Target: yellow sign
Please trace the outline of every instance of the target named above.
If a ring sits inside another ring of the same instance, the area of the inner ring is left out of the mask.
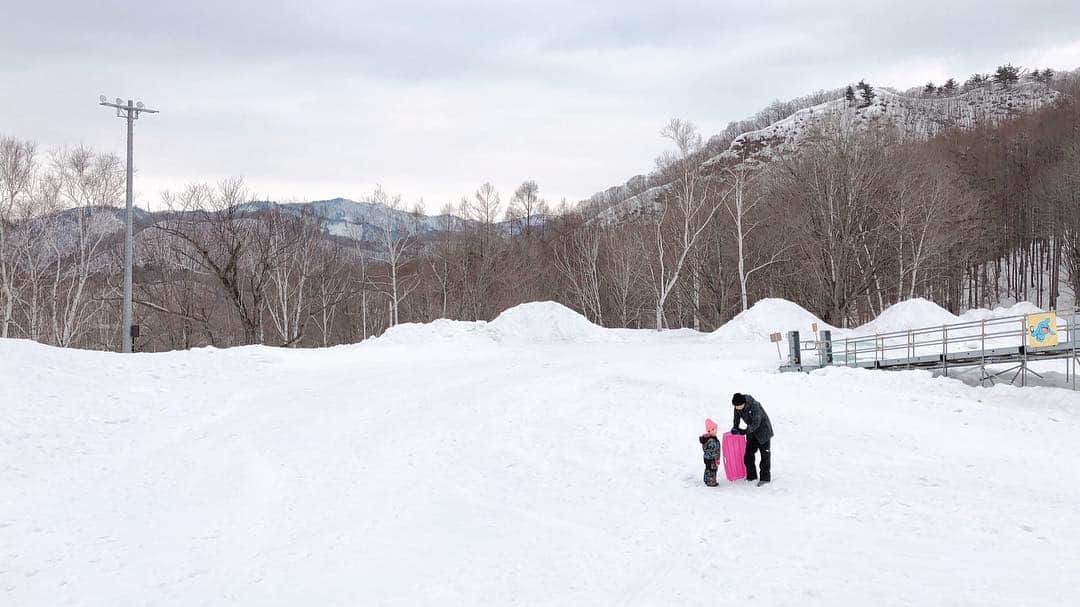
[[[1048,313],[1027,315],[1025,319],[1027,331],[1027,343],[1029,348],[1038,348],[1054,346],[1058,345],[1057,319],[1055,313],[1052,312]]]

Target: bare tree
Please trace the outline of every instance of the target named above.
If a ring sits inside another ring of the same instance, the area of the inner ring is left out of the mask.
[[[350,287],[348,250],[336,239],[320,242],[318,265],[319,269],[315,279],[317,285],[315,294],[317,305],[313,312],[317,324],[321,331],[321,345],[325,347],[330,346],[334,338],[333,328],[337,314],[343,303],[356,293]]]
[[[71,347],[104,304],[103,300],[91,301],[90,292],[92,275],[103,271],[103,244],[107,237],[115,233],[119,225],[118,216],[107,208],[117,203],[123,191],[124,183],[124,168],[118,157],[112,154],[98,154],[86,147],[81,146],[71,149],[59,150],[53,157],[53,166],[65,205],[72,209],[61,221],[61,225],[68,224],[64,232],[69,238],[57,238],[52,241],[53,259],[52,285],[50,298],[53,338],[60,347]]]
[[[242,206],[252,199],[244,187],[242,178],[222,180],[215,188],[202,184],[192,185],[178,195],[164,193],[163,199],[170,212],[170,219],[155,224],[155,228],[177,239],[179,253],[200,271],[208,273],[218,284],[225,298],[236,313],[242,329],[241,344],[261,343],[263,334],[263,318],[271,273],[286,251],[271,236],[277,216],[270,212],[259,218]]]
[[[701,235],[724,203],[724,197],[713,188],[712,179],[701,171],[698,160],[698,153],[702,147],[702,140],[695,127],[688,122],[673,118],[660,134],[673,143],[676,148],[658,159],[658,166],[670,184],[662,197],[660,212],[655,215],[654,256],[652,267],[652,280],[656,298],[655,319],[657,331],[664,328],[664,307],[670,294],[678,282],[688,257]]]
[[[31,194],[23,198],[23,203],[17,205],[15,216],[18,226],[13,242],[22,283],[22,294],[16,298],[22,302],[23,334],[31,340],[46,340],[46,318],[48,283],[51,266],[54,262],[52,244],[59,237],[56,227],[57,215],[62,207],[59,197],[61,185],[55,174],[48,173],[36,179]]]
[[[494,305],[495,291],[504,260],[500,255],[503,249],[502,236],[496,223],[501,207],[501,199],[495,187],[487,181],[479,187],[471,199],[462,201],[461,208],[463,216],[471,222],[470,233],[466,235],[465,250],[458,258],[461,266],[458,271],[462,278],[462,316],[470,320],[484,320],[490,315],[486,311]]]
[[[539,216],[547,213],[547,204],[539,197],[539,188],[535,181],[529,180],[522,183],[515,191],[506,213],[506,218],[512,225],[517,227],[519,234],[530,235]]]
[[[874,211],[881,177],[886,165],[871,139],[857,133],[849,124],[837,124],[817,139],[813,146],[783,164],[778,171],[781,202],[798,214],[794,225],[800,232],[798,242],[821,291],[818,295],[827,306],[826,321],[847,327],[856,298],[865,295],[877,276],[876,267],[866,264],[867,237],[880,215]]]
[[[747,162],[723,170],[724,176],[730,189],[729,195],[725,197],[725,206],[732,219],[737,251],[737,266],[742,310],[748,309],[748,281],[753,274],[782,261],[788,249],[786,244],[775,243],[767,254],[748,263],[750,236],[767,221],[758,211],[764,199],[756,192],[755,181],[760,176]]]
[[[599,324],[603,324],[603,307],[601,297],[602,281],[599,262],[601,243],[600,235],[597,228],[582,224],[574,227],[566,237],[554,247],[554,265],[561,276],[566,280],[582,314]]]
[[[371,197],[371,201],[385,208],[377,228],[377,236],[386,260],[386,276],[379,282],[389,299],[390,326],[396,326],[400,321],[400,305],[419,285],[415,261],[418,239],[413,224],[397,222],[396,218],[403,207],[400,195],[390,195],[379,186]]]
[[[891,187],[882,209],[888,219],[892,232],[890,238],[895,244],[896,295],[898,299],[915,297],[920,284],[921,272],[928,261],[946,251],[956,235],[945,229],[968,216],[976,203],[959,188],[954,179],[941,165],[942,159],[932,159],[923,152],[906,151],[897,155],[893,165]]]
[[[647,264],[648,254],[646,247],[648,237],[638,223],[629,223],[619,229],[604,230],[603,237],[608,253],[607,261],[603,269],[603,282],[612,300],[612,306],[617,318],[617,326],[629,328],[632,315],[640,306],[640,292],[643,281],[642,268]]]
[[[463,221],[453,215],[455,208],[450,204],[443,206],[438,233],[434,242],[428,249],[428,264],[437,284],[440,307],[438,318],[448,318],[452,276],[455,268],[455,258],[459,253],[458,239],[464,228]]]
[[[16,297],[15,280],[17,255],[11,242],[9,232],[14,228],[16,204],[29,193],[36,169],[35,153],[37,149],[33,143],[21,141],[8,137],[2,137],[0,141],[0,338],[8,338],[12,321]]]
[[[285,347],[295,347],[303,337],[306,324],[313,311],[309,281],[318,271],[316,267],[324,222],[305,209],[294,215],[275,208],[272,212],[275,220],[271,223],[272,229],[269,233],[270,247],[281,260],[269,267],[269,295],[267,299],[267,310],[273,325]]]

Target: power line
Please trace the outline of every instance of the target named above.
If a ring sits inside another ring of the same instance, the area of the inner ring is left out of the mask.
[[[144,107],[142,102],[133,103],[129,98],[125,105],[119,97],[113,102],[109,102],[103,94],[99,98],[99,105],[116,108],[117,117],[126,118],[127,128],[126,203],[124,284],[123,295],[123,323],[122,352],[129,354],[132,350],[132,320],[133,316],[132,301],[133,240],[133,122],[139,118],[141,113],[158,113],[158,111]]]

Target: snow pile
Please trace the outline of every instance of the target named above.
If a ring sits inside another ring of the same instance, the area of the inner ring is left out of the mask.
[[[887,308],[873,320],[855,329],[851,333],[855,335],[869,335],[902,331],[918,328],[938,326],[960,322],[960,318],[934,303],[922,298],[916,298],[899,302]]]
[[[721,341],[754,341],[767,340],[772,333],[785,333],[790,330],[798,330],[802,334],[811,335],[813,324],[817,324],[819,330],[835,330],[813,314],[797,304],[781,298],[766,298],[757,302],[748,309],[740,313],[712,333],[709,338]]]
[[[439,341],[486,340],[493,340],[496,336],[494,330],[485,321],[459,321],[444,319],[437,319],[428,323],[403,323],[390,328],[381,335],[370,341],[383,345],[422,345],[426,343]]]
[[[556,302],[546,301],[522,304],[506,310],[491,322],[481,321],[457,321],[445,319],[438,319],[428,323],[403,323],[389,329],[379,337],[372,339],[370,343],[382,345],[421,345],[429,343],[450,342],[466,343],[477,342],[533,343],[556,342],[591,342],[611,340],[613,331],[594,324],[580,314]]]
[[[969,310],[960,315],[959,320],[962,322],[969,322],[1026,315],[1024,314],[1041,314],[1044,310],[1033,304],[1025,301],[1017,303],[1007,307],[1000,307],[993,309],[978,308]]]
[[[602,341],[608,338],[607,329],[594,324],[580,314],[556,302],[546,301],[521,304],[503,312],[490,323],[490,327],[496,331],[500,340],[513,342],[585,342]]]

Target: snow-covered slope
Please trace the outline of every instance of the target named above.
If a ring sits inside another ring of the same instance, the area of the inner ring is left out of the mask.
[[[926,139],[949,127],[970,128],[978,124],[994,124],[1021,113],[1034,111],[1052,102],[1058,94],[1041,82],[1026,81],[1009,87],[989,85],[950,97],[921,98],[902,94],[886,88],[877,88],[871,104],[851,103],[841,98],[802,110],[763,129],[746,133],[737,137],[728,150],[707,162],[709,164],[750,160],[766,161],[795,150],[810,136],[820,131],[823,126],[838,119],[846,119],[858,128],[865,129],[892,127],[901,138]]]
[[[919,97],[901,93],[885,87],[875,87],[872,103],[864,104],[861,100],[850,103],[839,93],[836,98],[798,111],[765,127],[739,134],[724,151],[702,161],[705,167],[728,166],[745,162],[766,162],[793,152],[828,124],[841,120],[859,130],[888,129],[904,140],[925,139],[953,126],[966,128],[985,123],[993,124],[1022,113],[1034,111],[1054,101],[1059,93],[1040,82],[1027,80],[1007,87],[991,84],[947,97]],[[654,175],[637,175],[623,184],[595,194],[580,204],[597,215],[600,221],[611,222],[656,208],[658,196],[666,186]]]
[[[259,347],[121,356],[0,340],[0,605],[605,605],[1028,605],[1072,605],[1078,598],[1073,574],[1080,566],[1080,474],[1073,465],[1043,470],[1046,458],[1065,463],[1080,460],[1080,409],[1077,394],[1062,389],[974,388],[919,372],[890,373],[836,369],[809,375],[775,373],[775,351],[769,343],[723,342],[689,332],[611,331],[612,339],[579,341],[595,331],[550,304],[512,310],[491,325],[520,332],[518,340],[443,338],[414,343],[383,339],[324,350],[295,351]],[[698,437],[704,417],[727,420],[731,392],[749,392],[765,404],[773,422],[774,483],[760,489],[741,482],[705,488]],[[534,334],[553,319],[562,328],[541,341]]]

